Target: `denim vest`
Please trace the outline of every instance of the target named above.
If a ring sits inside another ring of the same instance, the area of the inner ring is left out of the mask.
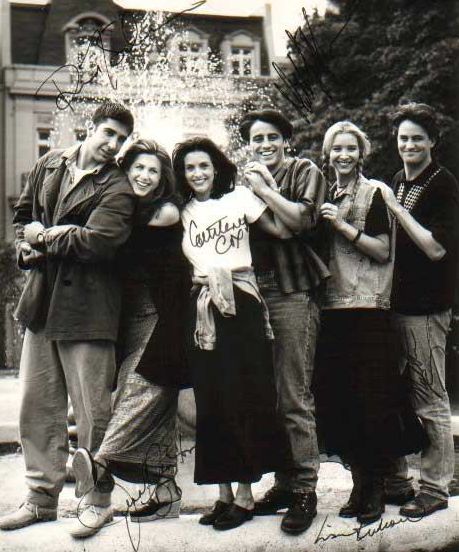
[[[357,309],[362,308],[389,309],[394,260],[394,231],[391,232],[391,249],[389,261],[380,263],[359,251],[355,245],[338,232],[333,231],[330,241],[330,254],[329,269],[332,277],[326,283],[323,306],[324,309]],[[374,194],[377,189],[376,181],[371,181],[361,175],[356,183],[350,184],[337,203],[338,213],[344,220],[359,230],[364,231],[366,218],[371,206]]]

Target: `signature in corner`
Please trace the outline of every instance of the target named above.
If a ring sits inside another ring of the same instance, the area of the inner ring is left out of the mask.
[[[309,116],[313,110],[313,102],[316,96],[316,89],[320,88],[329,100],[333,99],[331,91],[324,81],[326,75],[336,80],[329,66],[329,62],[333,55],[333,47],[349,23],[358,6],[362,0],[353,0],[350,5],[349,12],[345,22],[329,42],[326,50],[322,50],[318,43],[305,8],[301,8],[307,31],[300,27],[293,34],[286,30],[292,49],[287,56],[290,65],[288,73],[279,63],[273,62],[272,65],[281,82],[274,85],[281,95],[309,122]]]
[[[328,514],[324,520],[317,536],[313,544],[317,544],[320,542],[324,542],[342,537],[351,537],[355,536],[357,541],[361,541],[367,537],[371,537],[386,530],[407,522],[414,523],[421,521],[423,517],[417,518],[402,517],[398,519],[386,521],[380,518],[378,525],[370,528],[366,525],[360,525],[351,529],[349,532],[337,533],[330,532],[322,537],[326,527],[333,527],[328,523]]]
[[[89,38],[86,50],[77,64],[67,63],[57,68],[42,82],[35,92],[36,97],[47,83],[51,83],[58,93],[55,101],[57,109],[62,110],[69,108],[73,110],[72,103],[83,91],[86,86],[94,82],[101,74],[105,73],[113,90],[117,90],[117,81],[111,71],[131,54],[136,46],[142,45],[139,41],[140,31],[134,18],[121,13],[118,20],[111,21],[101,28],[97,29]],[[122,48],[118,50],[108,48],[104,43],[103,37],[107,30],[112,30],[119,23],[124,43]],[[177,13],[169,15],[159,26],[149,28],[149,38],[161,29],[182,15],[201,7],[208,0],[198,0],[189,7]],[[66,74],[70,71],[73,81],[71,89],[62,89],[55,77],[62,72]],[[93,47],[103,52],[101,64],[91,59],[89,70],[85,65],[91,53]],[[127,30],[128,24],[132,24],[134,29],[130,34]],[[106,58],[108,53],[110,59]]]
[[[136,535],[133,534],[129,518],[131,512],[135,512],[152,503],[164,503],[162,516],[166,517],[169,512],[167,504],[171,508],[174,497],[169,482],[175,483],[175,492],[180,498],[182,494],[181,488],[174,482],[177,471],[176,461],[180,458],[182,462],[189,455],[193,453],[195,446],[186,449],[182,449],[182,438],[180,434],[177,440],[166,435],[160,442],[151,444],[146,453],[141,468],[139,480],[141,488],[136,490],[134,495],[118,481],[115,481],[115,486],[122,490],[126,496],[125,504],[127,509],[124,516],[129,541],[134,552],[138,552],[141,544],[141,524],[136,523]],[[80,506],[83,510],[85,506],[85,495],[81,499],[77,509],[77,517],[83,525],[83,521],[80,518]],[[154,466],[150,460],[150,456],[158,459],[162,459],[166,462]],[[169,493],[171,499],[164,501],[164,496]],[[157,495],[162,494],[162,501]],[[91,488],[88,493],[95,489]],[[117,521],[112,524],[120,523]]]

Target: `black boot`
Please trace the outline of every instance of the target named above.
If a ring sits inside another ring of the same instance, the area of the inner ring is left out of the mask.
[[[369,474],[365,474],[362,478],[362,487],[360,511],[356,519],[363,525],[372,523],[380,519],[382,514],[385,510],[385,506],[383,488],[383,477],[378,474],[371,473]]]
[[[287,512],[284,516],[281,523],[281,528],[285,533],[297,535],[305,531],[310,527],[314,518],[317,514],[317,493],[313,492],[293,492],[293,501]]]
[[[339,516],[345,518],[350,518],[355,517],[359,514],[361,505],[362,482],[361,471],[356,465],[351,465],[351,470],[353,482],[353,487],[349,498],[347,503],[339,510]]]

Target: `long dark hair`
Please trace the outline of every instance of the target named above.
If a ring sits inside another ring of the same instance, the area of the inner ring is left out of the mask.
[[[119,161],[120,167],[127,173],[139,154],[147,154],[156,156],[160,162],[161,168],[161,174],[159,183],[157,188],[143,198],[139,198],[134,218],[136,224],[146,224],[154,214],[164,203],[169,202],[173,203],[178,206],[180,202],[175,191],[175,180],[170,156],[165,149],[153,140],[147,139],[138,139],[130,144]]]
[[[172,155],[172,162],[177,184],[177,190],[181,195],[184,201],[188,201],[193,197],[193,193],[187,182],[185,175],[185,157],[188,153],[200,151],[208,154],[212,162],[214,168],[215,174],[212,191],[210,197],[214,199],[217,199],[234,190],[237,168],[235,164],[221,151],[213,141],[207,138],[197,137],[185,141],[176,145]]]

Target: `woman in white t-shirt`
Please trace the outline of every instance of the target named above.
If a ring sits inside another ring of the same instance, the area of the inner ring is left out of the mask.
[[[253,518],[254,504],[250,483],[258,481],[264,473],[272,472],[286,461],[281,455],[285,447],[275,411],[276,398],[273,378],[271,342],[272,334],[267,315],[267,310],[259,292],[253,272],[249,240],[249,226],[254,223],[280,238],[290,237],[289,231],[266,210],[266,205],[244,186],[235,186],[237,168],[210,139],[195,138],[178,145],[174,151],[173,162],[178,188],[183,194],[186,203],[181,215],[184,231],[182,248],[192,267],[194,288],[192,292],[189,322],[188,351],[197,408],[195,482],[199,484],[219,484],[219,499],[211,512],[200,519],[200,523],[221,530],[232,529]],[[233,495],[231,482],[238,482],[237,493]]]

